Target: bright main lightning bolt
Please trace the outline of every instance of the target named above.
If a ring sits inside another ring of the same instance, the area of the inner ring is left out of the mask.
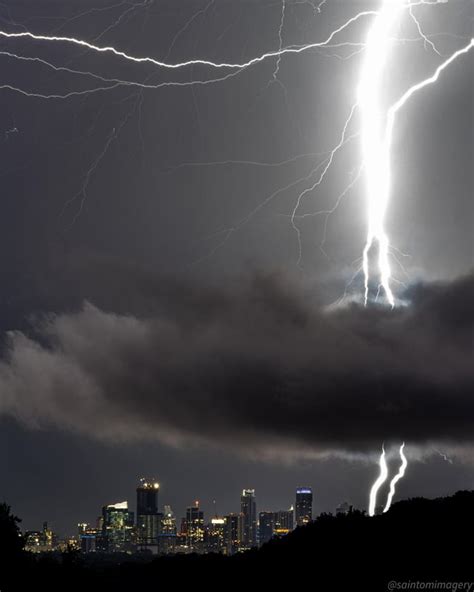
[[[403,442],[399,450],[400,457],[402,461],[398,472],[396,476],[392,480],[390,484],[390,488],[386,504],[383,511],[384,513],[388,511],[391,505],[393,497],[395,493],[395,487],[398,481],[404,477],[405,471],[408,464],[406,457],[403,452],[405,445]]]
[[[385,456],[385,450],[383,445],[382,447],[382,451],[379,462],[380,470],[379,476],[373,485],[370,492],[369,503],[369,516],[374,516],[375,512],[377,496],[378,491],[383,484],[386,480],[388,475],[388,470],[386,461]]]
[[[374,244],[378,247],[378,257],[379,289],[382,288],[390,305],[395,306],[395,300],[390,284],[391,275],[389,238],[385,229],[385,219],[390,198],[391,184],[391,149],[396,114],[416,92],[437,81],[441,72],[449,66],[455,59],[469,51],[474,45],[474,39],[465,47],[454,53],[440,65],[432,76],[414,85],[385,112],[382,106],[383,76],[386,67],[393,33],[399,22],[404,8],[408,5],[412,17],[425,43],[427,39],[412,11],[413,4],[406,4],[405,0],[383,0],[382,6],[368,34],[366,45],[366,56],[362,68],[358,91],[358,105],[361,113],[362,129],[362,150],[367,186],[368,233],[363,253],[363,264],[365,292],[363,297],[366,305],[368,301],[370,285],[370,275],[369,253]]]
[[[380,11],[369,31],[366,46],[366,53],[362,68],[358,91],[358,105],[361,113],[362,131],[362,150],[366,176],[367,190],[368,232],[363,254],[363,266],[365,281],[365,304],[368,300],[370,276],[369,263],[369,251],[376,242],[378,247],[378,269],[380,276],[380,281],[389,303],[394,307],[394,298],[390,285],[389,240],[384,227],[384,221],[390,194],[390,155],[384,150],[386,115],[381,104],[384,79],[384,75],[391,45],[391,36],[400,19],[405,4],[404,0],[384,0]]]

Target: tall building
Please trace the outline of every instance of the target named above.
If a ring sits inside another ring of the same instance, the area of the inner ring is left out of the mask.
[[[102,510],[102,537],[104,549],[110,552],[131,552],[133,549],[133,544],[132,537],[134,525],[134,513],[128,510],[128,504],[126,501],[120,503],[104,506]]]
[[[80,545],[81,551],[84,553],[90,553],[99,550],[97,547],[97,543],[99,531],[95,528],[86,523],[78,523],[78,537]]]
[[[312,521],[312,511],[313,495],[311,487],[300,487],[296,489],[295,518],[296,526],[301,526],[307,524]]]
[[[161,531],[159,537],[159,549],[161,553],[171,553],[175,552],[177,539],[177,532],[176,519],[170,505],[165,505],[163,516],[161,522]]]
[[[162,516],[159,512],[158,500],[159,486],[158,482],[153,479],[146,479],[142,478],[139,485],[136,490],[136,511],[137,543],[141,549],[151,547],[157,548]]]
[[[26,541],[25,547],[28,552],[39,553],[51,551],[55,549],[57,542],[57,538],[54,532],[52,531],[47,522],[44,521],[42,531],[28,531],[25,533]]]
[[[293,530],[294,526],[294,513],[293,508],[289,510],[282,510],[275,512],[274,517],[274,521],[273,532],[274,536],[282,536],[287,534]]]
[[[232,555],[239,551],[240,545],[240,538],[239,534],[240,530],[240,516],[235,514],[231,514],[224,517],[225,524],[224,525],[224,550],[227,555]]]
[[[255,489],[244,489],[241,498],[241,544],[242,548],[253,548],[257,543],[257,525],[256,510]]]
[[[273,533],[275,517],[275,512],[265,512],[259,512],[259,544],[261,545],[269,541],[273,537]]]
[[[186,543],[190,551],[198,552],[202,552],[204,547],[204,513],[199,508],[199,501],[196,501],[194,505],[187,508],[186,513]]]
[[[224,551],[225,531],[225,526],[226,522],[224,518],[215,516],[207,527],[206,532],[206,551],[212,553],[221,553]]]
[[[259,512],[259,544],[261,545],[267,542],[274,536],[284,536],[293,530],[294,522],[293,513],[294,515],[293,507],[289,510],[282,510],[275,512]]]

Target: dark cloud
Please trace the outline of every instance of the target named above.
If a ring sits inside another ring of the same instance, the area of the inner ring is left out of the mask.
[[[79,312],[54,315],[36,322],[31,333],[10,333],[7,353],[0,369],[1,411],[38,425],[56,425],[95,436],[116,439],[154,438],[169,443],[214,442],[244,451],[297,450],[321,453],[343,451],[358,452],[396,438],[423,445],[429,442],[463,444],[473,440],[474,401],[472,395],[474,380],[473,348],[474,342],[474,274],[449,283],[419,284],[406,291],[411,306],[389,309],[354,305],[328,312],[313,296],[297,291],[279,275],[257,275],[250,281],[223,289],[192,290],[184,283],[162,281],[155,293],[158,313],[145,317],[108,313],[87,302]]]

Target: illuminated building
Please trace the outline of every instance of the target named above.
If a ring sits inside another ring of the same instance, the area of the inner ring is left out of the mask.
[[[78,523],[78,535],[80,543],[80,548],[83,553],[89,553],[94,552],[99,549],[97,549],[97,543],[100,533],[97,528],[92,528],[89,524],[85,523]]]
[[[224,517],[225,524],[224,525],[224,550],[225,554],[232,555],[238,551],[240,547],[240,516],[235,514],[230,514]]]
[[[294,526],[294,513],[293,508],[289,510],[282,510],[275,512],[274,523],[274,536],[283,536],[287,534],[293,530]]]
[[[257,529],[256,510],[255,489],[244,489],[241,496],[241,547],[244,549],[248,549],[254,547],[257,543]]]
[[[177,540],[177,534],[176,519],[170,505],[165,505],[163,516],[161,522],[161,528],[159,538],[159,552],[164,553],[171,553],[175,552]]]
[[[186,513],[186,544],[189,550],[195,552],[202,552],[204,548],[204,513],[199,508],[199,503],[197,500],[194,505],[187,508]]]
[[[273,536],[284,536],[293,530],[294,521],[293,516],[293,509],[288,510],[283,510],[275,512],[260,512],[259,517],[259,543],[262,544],[269,541]]]
[[[140,484],[136,490],[136,510],[137,544],[141,549],[150,548],[157,553],[158,546],[158,542],[161,526],[161,522],[163,515],[158,512],[158,502],[159,484],[154,479],[141,479]]]
[[[225,545],[224,543],[225,539],[225,526],[226,522],[224,518],[215,516],[217,517],[212,518],[210,523],[207,528],[206,535],[206,548],[207,552],[216,553],[223,553]]]
[[[134,513],[128,510],[128,504],[126,501],[120,503],[104,506],[102,510],[103,523],[102,536],[102,540],[103,550],[110,552],[131,552],[133,549],[133,543],[132,539],[134,524]]]
[[[25,550],[32,553],[37,553],[42,552],[42,535],[41,531],[25,531]]]
[[[313,495],[311,487],[300,487],[296,489],[295,518],[296,526],[301,526],[307,524],[312,521],[312,511]]]
[[[44,522],[42,531],[27,531],[25,534],[26,541],[25,545],[25,549],[33,553],[40,553],[52,551],[55,549],[57,543],[55,534],[49,527],[47,522]]]

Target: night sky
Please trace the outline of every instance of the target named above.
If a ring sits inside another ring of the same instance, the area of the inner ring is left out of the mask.
[[[0,494],[32,530],[47,520],[61,533],[74,532],[76,522],[94,521],[102,505],[128,499],[134,507],[134,489],[139,476],[154,476],[161,482],[160,503],[171,504],[178,517],[197,498],[207,513],[238,511],[241,488],[255,487],[258,510],[288,508],[298,484],[314,487],[315,511],[332,511],[344,499],[365,508],[382,441],[389,447],[406,440],[409,466],[396,497],[441,495],[474,487],[472,457],[474,406],[474,347],[473,52],[450,65],[436,84],[413,98],[397,119],[393,152],[393,191],[387,225],[398,262],[393,259],[398,306],[393,310],[379,302],[365,308],[355,299],[364,287],[361,273],[351,283],[344,306],[334,307],[354,274],[365,240],[364,182],[357,182],[330,217],[313,215],[298,219],[302,253],[290,217],[299,194],[315,180],[311,173],[337,143],[354,99],[362,56],[357,47],[319,48],[283,57],[267,59],[223,81],[209,82],[230,72],[197,65],[170,71],[70,44],[0,38],[0,166],[2,205],[0,220],[0,476]],[[283,3],[273,0],[1,0],[0,30],[79,38],[131,54],[174,63],[200,58],[215,62],[244,62],[278,48]],[[320,42],[357,12],[377,8],[378,2],[329,0],[325,3],[286,0],[281,47]],[[424,43],[412,21],[404,19],[394,46],[386,83],[387,103],[395,101],[413,82],[431,75],[443,58]],[[416,14],[443,57],[465,45],[473,34],[473,0],[451,0],[445,5],[416,7]],[[357,137],[339,152],[323,184],[304,198],[300,215],[331,209],[362,163]],[[355,22],[338,41],[363,42],[371,16]],[[77,71],[117,80],[165,86],[155,89],[105,82]],[[39,98],[30,94],[70,96]]]

